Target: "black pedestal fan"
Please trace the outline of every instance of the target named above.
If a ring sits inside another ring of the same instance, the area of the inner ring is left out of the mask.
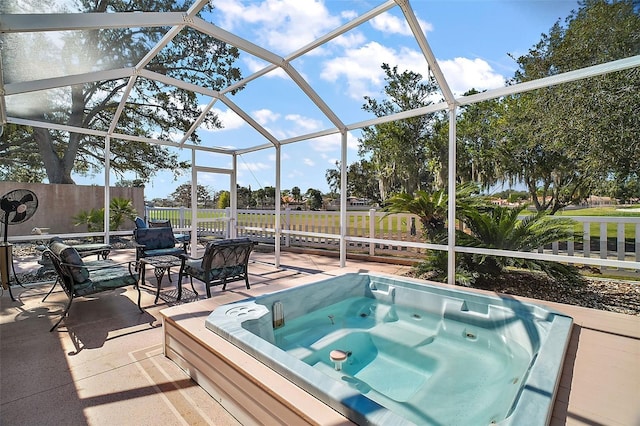
[[[4,223],[3,232],[3,241],[0,245],[0,275],[2,287],[8,289],[12,300],[14,300],[11,290],[9,272],[11,267],[16,283],[20,284],[16,276],[12,258],[12,244],[8,243],[8,233],[9,225],[15,225],[26,221],[31,218],[36,211],[38,206],[38,201],[36,195],[32,191],[24,189],[17,189],[9,192],[0,198],[0,221]]]

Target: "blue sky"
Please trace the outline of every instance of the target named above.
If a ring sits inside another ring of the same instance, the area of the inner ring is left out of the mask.
[[[472,87],[481,90],[503,86],[516,70],[516,64],[509,54],[517,57],[526,53],[559,18],[563,20],[578,6],[576,1],[550,0],[475,0],[415,0],[411,3],[433,51],[454,93],[461,94]],[[365,95],[378,97],[384,85],[384,74],[379,66],[384,62],[427,75],[426,63],[397,7],[292,62],[294,67],[346,124],[373,118],[362,110]],[[268,0],[262,1],[214,0],[214,12],[207,20],[283,57],[378,5],[377,1],[315,0]],[[331,123],[282,71],[270,73],[252,82],[232,100],[279,139],[331,128]],[[298,186],[303,192],[311,188],[329,191],[324,174],[340,157],[340,137],[334,136],[286,145],[282,149],[282,189]],[[204,146],[247,148],[268,142],[219,101],[214,107],[226,127],[220,130],[199,129]],[[256,189],[275,184],[275,150],[269,149],[242,155],[238,160],[238,184]],[[161,172],[146,187],[145,198],[166,197],[180,184],[190,181],[190,172],[174,181],[172,172]],[[229,178],[220,175],[200,173],[197,182],[215,191],[229,188]],[[246,77],[268,64],[244,52],[237,63]],[[230,168],[230,156],[203,154],[197,156],[199,166]],[[348,162],[357,161],[357,131],[349,135]],[[78,178],[77,183],[99,183],[99,176],[92,179]],[[192,156],[188,149],[179,155],[188,161]],[[203,106],[210,100],[202,99]]]

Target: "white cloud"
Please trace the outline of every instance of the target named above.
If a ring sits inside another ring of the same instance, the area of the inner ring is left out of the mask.
[[[340,18],[331,15],[323,1],[315,0],[265,0],[261,2],[250,2],[244,4],[237,0],[215,0],[214,5],[217,10],[222,13],[222,25],[226,28],[231,30],[237,26],[248,23],[256,26],[255,31],[259,44],[283,53],[290,53],[312,41],[340,25]]]
[[[344,10],[346,11],[342,11],[340,14],[341,17],[347,20],[351,20],[355,19],[358,15],[359,14],[355,11],[351,10]]]
[[[260,124],[264,126],[269,123],[277,121],[280,117],[280,114],[272,111],[268,109],[260,109],[252,113],[253,118]]]
[[[298,114],[289,114],[284,116],[284,122],[279,119],[281,119],[280,115],[275,113],[269,114],[266,112],[269,110],[264,110],[263,116],[264,122],[260,123],[264,125],[265,129],[278,139],[286,139],[308,133],[324,129],[322,120],[320,120],[308,117]],[[265,124],[271,124],[268,126]]]
[[[184,136],[184,133],[181,133],[171,132],[166,135],[166,139],[175,143],[179,143]]]
[[[198,185],[209,186],[214,186],[212,185],[220,184],[220,176],[215,174],[209,173],[202,173],[200,174],[199,174],[197,179]]]
[[[386,34],[398,34],[406,36],[412,36],[413,34],[409,26],[404,18],[400,18],[387,12],[385,12],[373,18],[370,22],[371,26],[375,29],[383,32]],[[433,30],[433,26],[428,22],[418,19],[418,22],[422,29],[425,33]]]
[[[233,111],[230,109],[223,110],[216,108],[212,108],[211,111],[215,113],[218,117],[223,125],[223,129],[213,129],[208,127],[203,123],[200,129],[213,132],[237,129],[245,125],[245,121]]]
[[[321,138],[310,140],[308,143],[311,148],[315,151],[322,152],[320,153],[333,151],[340,150],[341,146],[341,134],[333,134]],[[358,146],[357,138],[355,138],[349,131],[347,134],[347,147],[350,149],[357,150]]]
[[[261,162],[238,162],[238,171],[246,171],[257,172],[265,170],[269,170],[273,168],[273,164],[268,164]]]
[[[315,166],[315,162],[311,159],[309,158],[304,158],[303,161],[304,164],[311,167]]]
[[[408,69],[426,76],[428,72],[428,67],[423,55],[418,51],[406,48],[394,49],[375,42],[370,42],[358,49],[347,49],[343,56],[334,58],[324,62],[321,78],[332,83],[343,77],[347,80],[348,94],[353,99],[362,100],[364,95],[375,96],[383,86],[384,80],[384,73],[381,67],[382,62],[393,66],[398,65],[400,72]]]
[[[270,154],[266,157],[272,162],[275,162],[276,158],[276,155],[274,154]],[[281,154],[281,160],[286,160],[290,159],[290,156],[287,154],[283,152]]]
[[[251,73],[257,72],[267,67],[269,63],[255,58],[251,56],[245,56],[242,56],[242,60],[246,65]],[[289,77],[283,69],[279,67],[265,74],[260,78],[275,78],[275,77],[288,79]]]
[[[297,130],[301,129],[310,132],[322,129],[322,121],[314,119],[297,114],[289,114],[285,116],[285,120],[295,123],[297,129],[295,133],[299,133]]]
[[[229,30],[233,30],[238,20],[238,17],[242,16],[244,8],[244,5],[238,0],[214,0],[212,3],[216,11],[220,12],[221,14],[219,25]]]
[[[298,170],[292,170],[287,174],[287,178],[291,179],[298,178],[305,176],[306,175],[302,172]]]
[[[360,47],[352,49],[345,49],[343,56],[338,56],[324,62],[320,78],[333,83],[342,78],[346,79],[347,93],[351,98],[360,100],[365,96],[378,96],[384,85],[384,72],[379,65],[386,63],[393,67],[397,65],[400,72],[407,70],[419,73],[425,78],[428,74],[428,65],[423,55],[420,51],[403,47],[396,49],[382,45],[377,42],[370,42]],[[449,60],[437,60],[453,93],[460,95],[470,89],[485,90],[504,86],[505,78],[491,67],[488,62],[480,58],[472,59],[459,57]]]
[[[452,90],[455,94],[460,95],[472,88],[479,90],[483,90],[501,87],[505,85],[505,78],[492,69],[492,67],[484,60],[479,58],[473,59],[458,57],[451,60],[439,60],[438,62],[446,79]]]
[[[351,31],[337,37],[330,42],[333,45],[339,46],[343,48],[350,48],[359,46],[366,42],[367,40],[364,34],[358,31]]]

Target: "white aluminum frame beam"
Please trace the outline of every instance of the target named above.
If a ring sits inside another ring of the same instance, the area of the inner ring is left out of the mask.
[[[12,83],[5,85],[5,95],[13,95],[70,86],[106,80],[112,80],[129,78],[137,72],[134,68],[125,68],[97,71],[61,77],[55,77],[43,79]]]
[[[198,17],[194,17],[190,26],[196,30],[209,35],[219,40],[229,44],[253,55],[267,62],[280,66],[284,61],[284,59],[270,51],[223,29]]]
[[[4,97],[5,92],[4,83],[3,73],[1,49],[0,50],[0,137],[4,131],[2,126],[6,123],[7,117],[6,112],[5,95]]]
[[[220,96],[220,100],[228,107],[238,115],[246,122],[276,147],[280,145],[279,141],[269,132],[261,125],[250,116],[241,108],[225,96]]]
[[[442,92],[446,102],[449,104],[453,103],[455,99],[454,95],[449,86],[445,77],[440,68],[436,58],[432,51],[424,33],[410,5],[408,0],[395,0],[402,11],[409,26],[427,62],[432,73]]]
[[[455,233],[456,227],[456,179],[457,173],[456,134],[457,112],[455,104],[451,104],[449,112],[449,144],[448,161],[449,165],[448,176],[448,189],[447,234],[448,256],[447,261],[448,269],[447,282],[451,285],[455,284],[456,263],[455,259],[456,253],[455,249],[456,243],[456,237]]]
[[[16,118],[8,118],[6,123],[56,130],[91,135],[105,137],[108,133],[107,131],[90,129],[73,126]],[[175,142],[137,136],[115,133],[110,134],[112,139],[126,140],[149,143],[176,148],[182,148],[228,155],[232,153],[228,149],[224,148],[207,147],[192,145],[191,144],[181,147]]]
[[[198,128],[202,123],[206,117],[206,115],[213,107],[218,100],[217,98],[212,98],[208,104],[203,108],[202,112],[185,134],[183,135],[182,139],[178,142],[179,146],[184,146],[192,134],[195,133]]]
[[[630,57],[588,67],[570,71],[551,76],[486,91],[477,94],[456,98],[456,103],[459,105],[471,104],[502,97],[566,83],[579,80],[633,68],[640,67],[640,55]]]
[[[307,96],[321,111],[339,130],[343,130],[345,126],[343,123],[333,111],[306,81],[290,63],[286,63],[282,68],[292,79]]]
[[[232,158],[232,172],[230,176],[230,213],[232,222],[230,228],[230,238],[236,238],[237,236],[238,213],[237,200],[237,155],[233,153]]]
[[[276,175],[275,176],[275,224],[274,222],[275,230],[274,234],[275,250],[275,267],[280,268],[281,242],[282,228],[281,221],[282,223],[281,212],[281,189],[280,191],[281,183],[281,146],[277,145],[275,148],[276,152],[275,161],[276,165],[275,170]]]
[[[62,13],[40,14],[20,14],[0,15],[0,32],[9,33],[62,31],[125,28],[156,27],[174,26],[185,24],[190,18],[183,12],[120,12],[116,13]]]
[[[202,87],[195,84],[186,82],[169,76],[145,69],[143,69],[138,71],[139,76],[163,83],[169,86],[174,86],[188,91],[217,98],[221,94],[217,91],[212,89]]]

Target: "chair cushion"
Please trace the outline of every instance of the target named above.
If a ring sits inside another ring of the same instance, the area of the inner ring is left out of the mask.
[[[66,268],[67,268],[75,283],[83,283],[89,279],[89,272],[85,266],[83,261],[80,255],[73,247],[69,246],[58,240],[52,240],[49,246],[50,250],[56,254],[60,258],[61,262],[67,264]]]
[[[149,220],[148,227],[151,228],[168,227],[172,227],[170,220],[166,219],[162,219],[164,220]]]
[[[137,217],[136,216],[135,221],[136,228],[147,228],[147,225],[143,219],[139,217]]]
[[[97,269],[91,271],[91,279],[84,282],[75,284],[74,289],[75,294],[79,296],[83,296],[129,285],[137,284],[138,278],[137,274],[131,274],[128,268],[118,265],[114,265]],[[109,265],[104,261],[100,261],[103,263],[99,266]]]
[[[170,248],[162,248],[150,250],[145,250],[144,252],[144,256],[146,257],[161,256],[168,255],[179,256],[180,254],[184,254],[184,250],[182,248],[178,247],[172,248],[174,247]]]
[[[202,278],[200,278],[204,276],[204,271],[201,265],[201,259],[187,259],[185,262],[185,266],[183,271],[187,274],[195,277],[202,280]]]
[[[200,259],[190,259],[185,262],[185,266],[183,272],[204,282],[209,282],[212,280],[217,280],[223,278],[231,278],[245,274],[246,270],[244,265],[231,265],[226,267],[222,267],[209,270],[207,275],[207,271],[202,268]]]
[[[144,250],[146,254],[151,250],[173,248],[176,242],[173,233],[172,228],[166,227],[161,228],[146,228],[136,229],[134,232],[136,243],[144,245]]]
[[[190,240],[190,235],[188,234],[178,233],[174,233],[174,236],[175,240],[182,243],[191,241]]]

